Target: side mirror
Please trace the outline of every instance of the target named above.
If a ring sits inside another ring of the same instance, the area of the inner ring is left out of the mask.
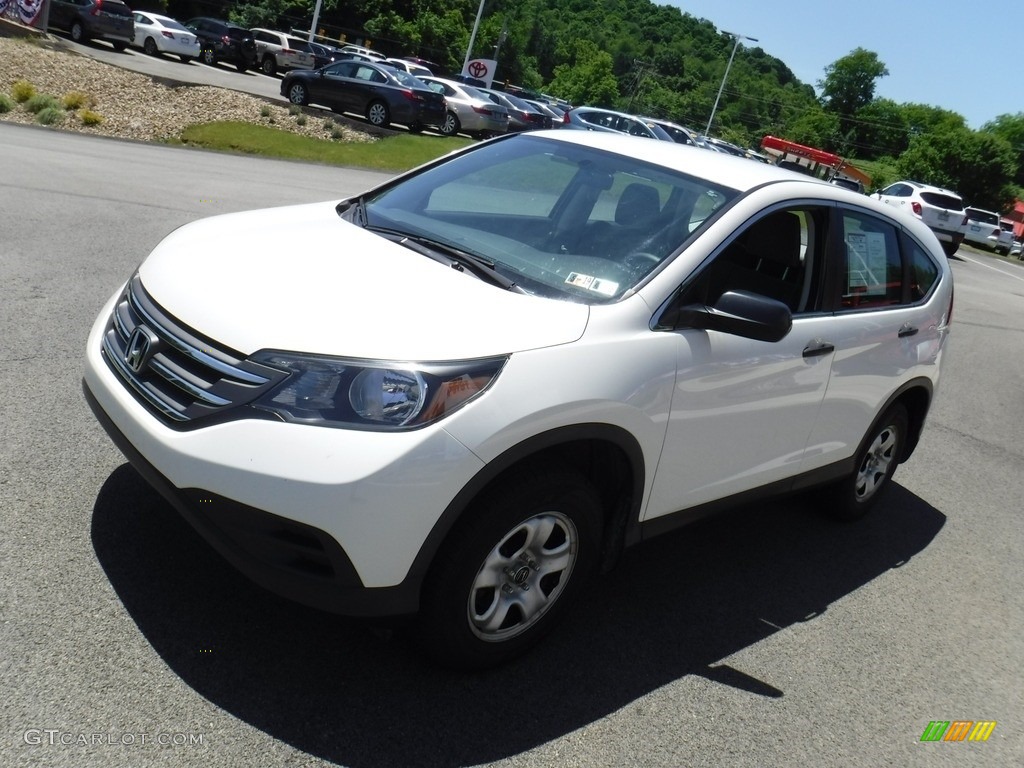
[[[703,305],[688,305],[679,308],[674,327],[679,328],[686,327],[718,331],[765,342],[776,342],[785,337],[792,327],[792,314],[788,306],[779,301],[745,291],[726,291],[711,308]]]

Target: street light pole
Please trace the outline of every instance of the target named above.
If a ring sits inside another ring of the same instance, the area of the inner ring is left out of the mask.
[[[758,43],[758,39],[739,34],[722,30],[727,34],[733,36],[735,40],[729,60],[719,88],[713,108],[706,128],[705,135],[710,135],[711,128],[715,113],[729,73],[734,56],[741,40],[747,40]]]
[[[475,40],[486,0],[480,0],[479,6],[466,53],[463,65],[462,72],[465,72],[472,53]]]

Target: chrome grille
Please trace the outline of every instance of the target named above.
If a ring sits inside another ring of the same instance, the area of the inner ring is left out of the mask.
[[[223,414],[235,407],[249,403],[282,380],[287,373],[245,359],[242,355],[211,343],[178,322],[151,300],[143,287],[139,275],[134,275],[114,309],[103,339],[103,353],[108,364],[147,408],[166,423],[184,427],[196,421]]]

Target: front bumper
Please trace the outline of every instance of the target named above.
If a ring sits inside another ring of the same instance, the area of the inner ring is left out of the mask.
[[[104,428],[141,474],[177,508],[211,545],[251,579],[273,591],[307,605],[351,615],[387,615],[413,612],[417,606],[420,581],[429,562],[431,534],[455,495],[483,467],[480,460],[437,425],[402,433],[358,431],[292,424],[262,419],[237,419],[181,432],[164,424],[145,408],[104,359],[101,341],[115,296],[94,325],[88,343],[84,386],[87,400]]]

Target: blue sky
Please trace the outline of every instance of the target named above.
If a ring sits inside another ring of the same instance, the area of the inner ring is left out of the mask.
[[[757,38],[757,43],[743,41],[744,46],[758,47],[786,64],[801,81],[815,87],[824,77],[824,68],[858,47],[875,52],[890,74],[876,81],[875,97],[937,106],[963,115],[969,127],[976,130],[999,115],[1024,112],[1024,2],[1020,0],[957,2],[950,0],[681,0],[653,0],[658,4],[672,4],[690,15],[710,21],[717,29]]]

